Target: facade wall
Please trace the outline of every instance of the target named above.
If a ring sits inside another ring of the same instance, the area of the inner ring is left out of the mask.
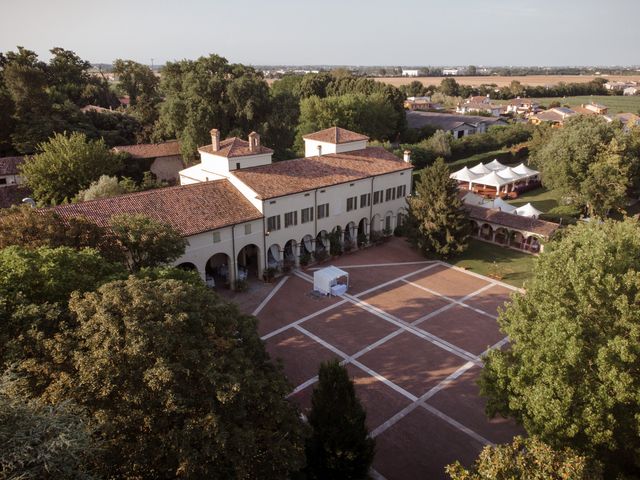
[[[321,153],[322,155],[360,150],[366,148],[367,144],[367,140],[338,144],[305,139],[305,157],[318,156],[318,147],[321,147]]]
[[[179,172],[185,167],[181,156],[177,155],[175,156],[159,157],[154,160],[150,167],[150,171],[160,180],[166,181],[174,184],[179,182],[180,178]]]
[[[21,184],[22,182],[21,177],[18,175],[0,175],[0,187],[3,187],[13,185]]]
[[[269,153],[265,154],[226,158],[201,151],[200,153],[202,166],[205,170],[227,176],[231,170],[237,170],[237,165],[239,162],[241,168],[246,168],[272,164],[272,154]]]

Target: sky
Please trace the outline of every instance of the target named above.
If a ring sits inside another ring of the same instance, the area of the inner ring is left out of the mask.
[[[640,0],[270,0],[0,0],[0,51],[13,50],[18,45],[34,50],[44,59],[48,59],[48,50],[55,46],[72,50],[91,63],[110,63],[117,58],[130,59],[147,64],[155,64],[216,53],[233,62],[257,65],[353,65],[438,66],[482,65],[493,66],[640,65]]]

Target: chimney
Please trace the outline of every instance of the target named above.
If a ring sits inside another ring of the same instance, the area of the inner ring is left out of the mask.
[[[404,152],[403,159],[405,163],[411,163],[411,151],[409,150],[405,150]]]
[[[248,135],[249,148],[251,152],[257,151],[259,149],[260,145],[260,135],[254,131]]]
[[[317,145],[317,155],[320,156],[322,155],[322,147],[321,145]]]
[[[220,134],[219,130],[215,129],[210,130],[212,145],[212,149],[214,152],[219,150],[220,148]]]

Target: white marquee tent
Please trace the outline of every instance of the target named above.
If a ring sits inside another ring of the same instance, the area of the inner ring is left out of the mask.
[[[465,166],[464,168],[451,174],[451,178],[453,178],[459,181],[466,182],[472,182],[476,179],[481,177],[482,174],[475,173]]]
[[[517,208],[514,212],[518,215],[537,219],[542,212],[538,210],[529,203],[527,203],[527,204]]]
[[[314,272],[314,290],[326,295],[341,295],[345,293],[348,287],[349,281],[349,273],[334,266],[328,266]]]
[[[473,173],[481,175],[483,175],[491,172],[491,170],[484,165],[484,164],[480,162],[480,163],[470,169],[469,170]]]
[[[501,192],[504,186],[504,191],[507,192],[521,182],[528,184],[530,180],[539,178],[539,172],[528,167],[522,163],[515,167],[508,167],[502,164],[496,159],[486,164],[481,163],[471,168],[465,167],[451,174],[450,177],[460,182],[468,183],[470,191],[474,185],[478,185],[495,188],[497,192]]]

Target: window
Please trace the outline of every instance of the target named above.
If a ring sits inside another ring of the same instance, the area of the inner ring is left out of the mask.
[[[373,204],[376,205],[374,204],[382,203],[383,199],[383,191],[382,190],[374,192]]]
[[[238,161],[236,164],[236,169],[241,169],[240,163]]]
[[[268,217],[267,220],[267,230],[270,231],[276,231],[280,229],[281,228],[280,215],[275,215],[277,216]]]
[[[388,188],[387,190],[386,188],[385,201],[388,201],[395,200],[395,196],[396,192],[395,188]]]
[[[221,239],[220,232],[213,232],[212,236],[213,240],[213,243],[217,243],[221,241]]]
[[[317,217],[319,219],[324,218],[329,216],[329,205],[327,202],[326,204],[318,205],[317,210],[318,208]]]
[[[406,191],[406,187],[405,185],[401,185],[396,188],[396,196],[397,198],[401,198],[405,196]]]
[[[7,179],[5,178],[0,178],[0,184],[5,185],[3,184],[7,184]]]
[[[245,235],[247,235],[251,234],[251,224],[249,223],[250,224],[245,224],[245,229],[244,227]]]
[[[355,196],[347,199],[347,205],[346,209],[347,211],[351,211],[355,209],[357,209],[357,196]]]
[[[297,225],[297,211],[295,211],[291,212],[285,213],[284,218],[285,228],[289,228],[288,227]]]
[[[313,221],[313,215],[314,211],[313,207],[308,207],[310,208],[305,208],[301,210],[301,223],[307,223],[311,221]]]
[[[360,197],[360,208],[362,208],[367,207],[371,205],[371,194],[362,194]]]
[[[273,200],[268,203],[272,204],[276,204],[276,202],[277,201]]]

